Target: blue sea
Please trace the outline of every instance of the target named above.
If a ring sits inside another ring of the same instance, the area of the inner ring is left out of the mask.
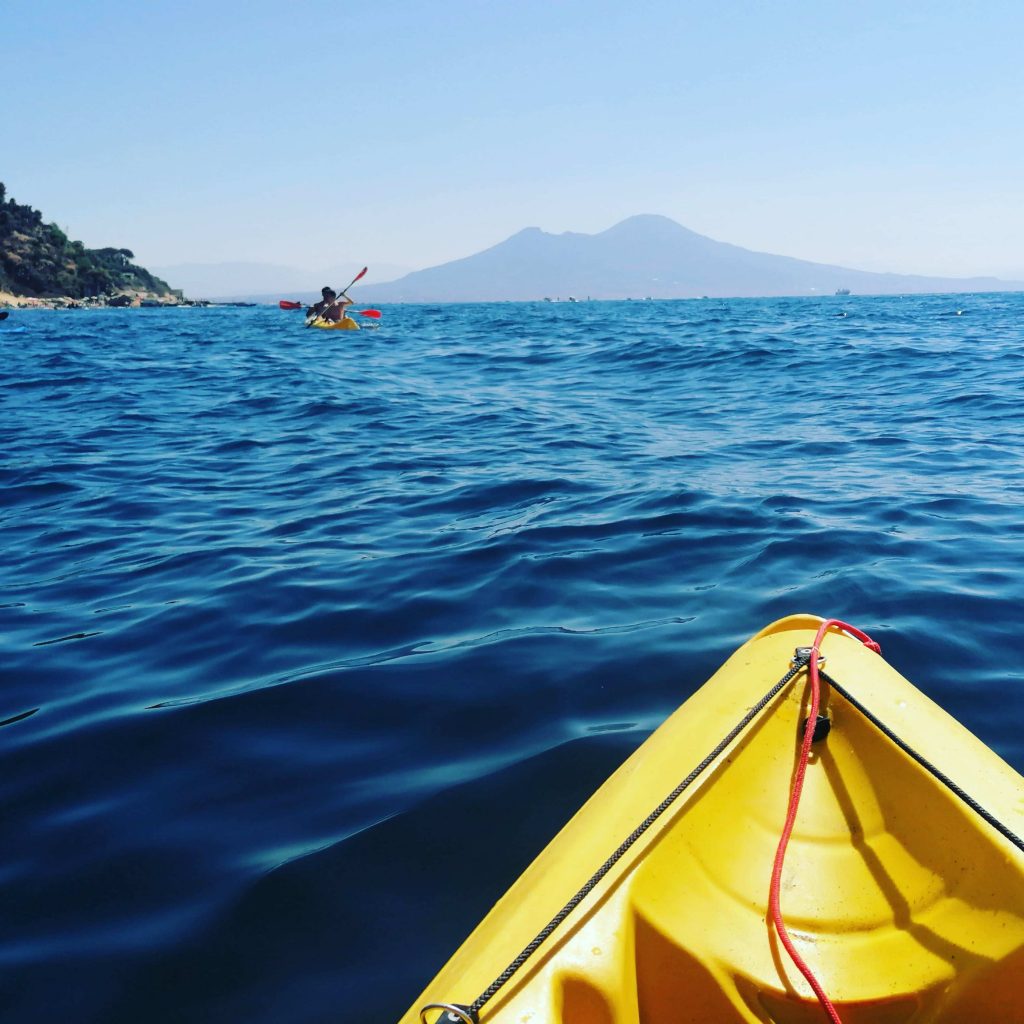
[[[871,633],[895,667],[1023,771],[1021,617],[1024,577],[1024,294],[385,307],[380,329],[335,333],[303,329],[301,315],[270,308],[14,312],[0,329],[0,1018],[13,1022],[124,1024],[367,1024],[397,1019],[484,912],[596,786],[746,638],[777,617],[801,611],[844,618]]]

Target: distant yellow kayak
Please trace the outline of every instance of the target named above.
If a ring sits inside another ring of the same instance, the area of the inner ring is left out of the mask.
[[[808,705],[808,650],[822,619],[795,615],[770,625],[741,647],[716,674],[664,723],[577,813],[476,928],[401,1020],[511,1024],[803,1024],[840,1019],[843,1024],[1008,1024],[1024,1018],[1024,778],[849,633],[829,632],[821,642],[821,715],[830,719],[816,732],[778,890],[785,930],[835,1009],[833,1018],[785,953],[769,912],[769,883],[790,800]],[[652,820],[647,818],[688,776],[694,779]],[[646,819],[646,826],[623,853],[621,844]]]
[[[360,330],[359,324],[353,319],[347,316],[343,316],[339,321],[326,321],[321,318],[317,318],[308,325],[314,328],[333,330]]]

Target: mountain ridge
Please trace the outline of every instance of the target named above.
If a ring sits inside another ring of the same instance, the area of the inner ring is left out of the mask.
[[[365,294],[375,302],[521,301],[573,296],[599,299],[792,296],[831,294],[843,288],[862,294],[1024,290],[1024,282],[1004,281],[994,277],[952,278],[872,272],[751,250],[704,236],[660,214],[635,214],[594,235],[569,231],[552,235],[535,226],[524,228],[499,243],[471,255],[411,273],[395,281],[366,287]]]

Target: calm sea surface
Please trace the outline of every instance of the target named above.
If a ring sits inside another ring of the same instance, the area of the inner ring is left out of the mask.
[[[484,912],[588,794],[747,637],[780,615],[804,611],[846,618],[878,638],[889,661],[1020,770],[1024,770],[1024,656],[1024,295],[388,307],[379,330],[335,334],[303,329],[301,316],[267,308],[14,313],[0,328],[0,1012],[4,1021],[115,1024],[385,1022],[398,1016]]]

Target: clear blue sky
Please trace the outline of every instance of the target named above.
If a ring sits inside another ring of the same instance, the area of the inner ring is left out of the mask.
[[[424,266],[476,252],[525,227],[594,232],[636,212],[661,213],[711,237],[758,249],[870,269],[957,275],[996,274],[1024,279],[1023,5],[1013,2],[810,3],[559,0],[476,0],[270,3],[4,0],[0,17],[3,92],[0,176],[14,197],[35,206],[88,245],[124,244],[148,264],[250,260],[314,267],[354,260]]]

